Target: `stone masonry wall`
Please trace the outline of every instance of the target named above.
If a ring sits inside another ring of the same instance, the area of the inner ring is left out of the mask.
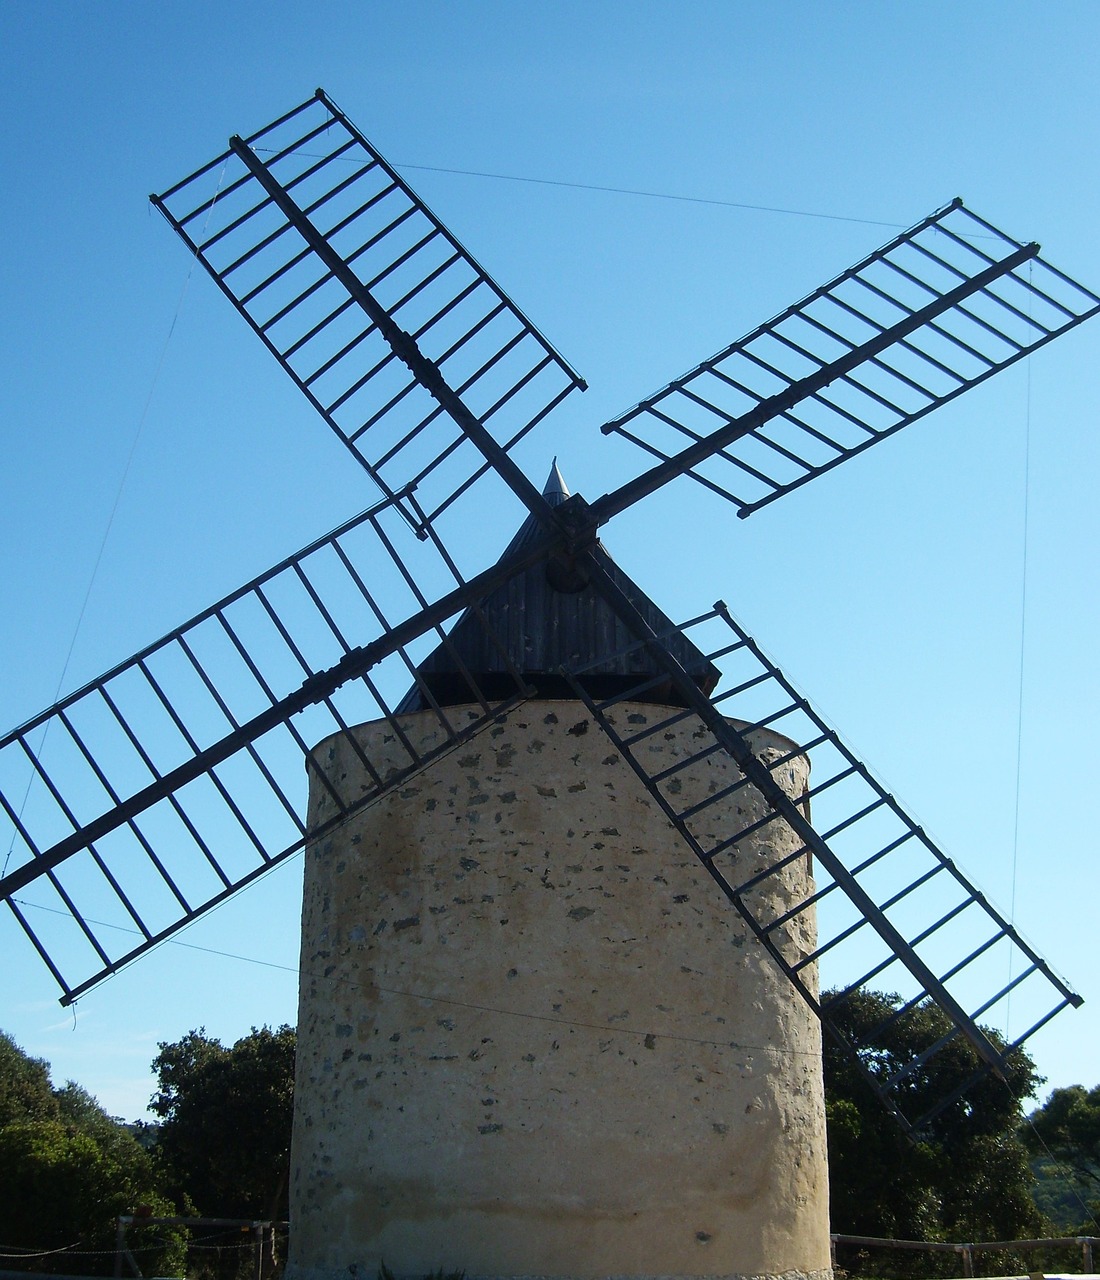
[[[829,1264],[824,1123],[818,1024],[578,702],[529,702],[307,850],[292,1197],[291,1273],[296,1280],[332,1280],[353,1264],[373,1278],[382,1260],[398,1276],[464,1268],[470,1276],[774,1275],[825,1271]],[[684,799],[713,794],[739,775],[721,754],[684,771]],[[689,719],[651,743],[660,767],[697,749],[701,725]],[[726,834],[760,815],[744,789],[706,814]],[[354,784],[359,760],[339,736],[316,752],[326,771]],[[808,892],[808,859],[798,859],[770,891],[788,903]],[[794,848],[789,842],[740,850],[744,874]],[[624,728],[664,714],[651,706],[625,703],[616,713]],[[427,743],[437,731],[431,712],[405,717],[405,731]],[[795,798],[806,789],[805,763],[798,759],[779,779]],[[813,947],[805,927],[782,939],[791,959]],[[327,793],[312,780],[311,824],[327,818]],[[355,731],[375,746],[392,732],[381,722]],[[757,744],[779,756],[790,746],[774,734]]]

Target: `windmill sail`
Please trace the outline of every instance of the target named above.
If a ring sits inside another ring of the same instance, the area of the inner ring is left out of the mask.
[[[372,784],[351,794],[328,781],[337,820],[372,801],[515,703],[526,691],[521,675],[503,661],[492,690],[484,690],[462,661],[456,661],[453,680],[463,688],[461,715],[439,705],[425,685],[421,704],[438,718],[436,744],[426,753],[406,740],[392,708],[411,675],[420,686],[417,662],[426,647],[451,645],[442,624],[464,609],[467,629],[484,627],[475,596],[513,571],[507,562],[483,580],[463,584],[438,539],[431,544],[453,590],[430,603],[398,554],[392,539],[408,531],[386,502],[347,522],[0,740],[0,830],[10,854],[0,893],[63,989],[65,1004],[304,846],[305,771],[314,743],[365,720],[388,719],[400,748],[401,767],[376,767],[352,735],[348,738]]]
[[[640,686],[600,701],[591,697],[582,669],[568,674],[574,689],[719,888],[831,1033],[852,1052],[876,1092],[909,1130],[918,1130],[956,1100],[956,1092],[937,1094],[928,1087],[929,1063],[961,1035],[979,1054],[974,1077],[1002,1068],[1015,1048],[1064,1007],[1082,1002],[882,786],[721,605],[667,635],[639,636],[635,647],[659,658],[671,673],[678,665],[672,651],[690,639],[724,675],[710,699],[689,680],[679,679],[686,704],[634,730],[615,708],[645,692]],[[928,1000],[940,1006],[957,1029],[916,1058],[885,1072],[882,1037],[894,1022]],[[898,992],[903,1005],[852,1043],[837,1018],[845,1005],[869,989]],[[694,764],[719,752],[732,756],[737,765],[734,782],[713,794],[685,797],[680,782]],[[694,752],[655,772],[646,746],[689,718],[700,721]],[[794,829],[796,848],[780,860],[760,867],[742,855],[748,839],[774,823]],[[765,802],[761,817],[732,834],[714,825],[713,817],[736,796],[754,794]],[[775,885],[805,884],[807,878],[791,876],[792,865],[809,860],[817,880],[811,892],[791,898],[777,914]],[[809,789],[796,801],[787,796],[777,780],[801,756],[810,760]],[[980,1023],[1005,1021],[1008,1008],[1023,1030],[1008,1042],[991,1040]],[[785,749],[756,739],[762,729],[789,739]]]
[[[325,421],[389,497],[407,486],[417,488],[423,519],[431,522],[488,468],[428,384],[440,379],[505,454],[571,391],[585,384],[493,280],[320,89],[312,99],[246,139],[233,138],[230,150],[152,200]]]
[[[629,436],[660,461],[589,505],[578,495],[539,495],[509,451],[582,381],[322,91],[152,200],[383,494],[383,500],[0,740],[0,819],[12,851],[0,893],[60,984],[65,1004],[303,846],[304,768],[316,742],[344,733],[368,783],[349,794],[322,766],[337,823],[544,686],[567,679],[753,932],[838,1038],[837,1009],[871,985],[898,989],[907,1011],[933,1000],[958,1030],[888,1078],[877,1066],[878,1027],[848,1042],[884,1101],[913,1126],[952,1103],[912,1087],[929,1059],[961,1035],[993,1071],[1011,1050],[981,1029],[1010,995],[1029,1032],[1077,998],[878,783],[722,608],[678,630],[627,588],[603,554],[595,534],[613,516],[684,472],[736,503],[744,516],[894,433],[1097,312],[1100,299],[955,202],[602,429]],[[759,824],[786,823],[800,846],[790,857],[747,873],[737,864],[740,835],[709,829],[708,800],[678,801],[676,770],[647,770],[644,736],[623,730],[614,708],[630,696],[669,708],[661,727],[698,716],[700,754],[725,752],[766,807]],[[539,601],[552,628],[561,617],[549,593],[581,592],[590,585],[611,611],[591,633],[646,650],[644,662],[619,652],[549,674],[537,653],[518,663],[485,607]],[[500,563],[465,579],[441,539],[435,520],[485,475],[505,482],[531,517]],[[792,858],[813,858],[818,887],[773,918],[755,910],[754,886],[784,873]],[[384,719],[401,763],[369,759],[351,725]],[[427,751],[404,738],[400,713],[411,706],[434,713],[439,727]],[[810,792],[792,800],[776,776],[796,754],[814,765]],[[789,750],[757,753],[752,734],[760,726],[788,736]],[[822,932],[796,956],[790,942],[816,911]],[[414,557],[398,547],[411,524],[421,539]],[[834,991],[822,997],[814,975],[818,963]],[[708,697],[719,668],[728,682]]]
[[[620,434],[664,461],[634,487],[639,492],[684,472],[737,506],[743,518],[890,436],[1062,334],[1100,310],[1100,298],[1040,259],[1037,245],[1016,242],[955,200],[785,311],[604,426],[602,432]]]

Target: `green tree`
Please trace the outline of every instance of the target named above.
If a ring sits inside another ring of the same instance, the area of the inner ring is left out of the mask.
[[[53,1119],[59,1115],[59,1106],[50,1082],[49,1066],[44,1060],[33,1058],[23,1052],[8,1033],[0,1031],[0,1129],[16,1121]]]
[[[254,1029],[228,1049],[201,1029],[191,1031],[176,1043],[162,1043],[153,1065],[160,1083],[150,1108],[161,1120],[157,1143],[177,1195],[189,1197],[200,1213],[209,1216],[269,1219],[286,1218],[296,1036],[292,1027]]]
[[[107,1115],[88,1092],[72,1082],[61,1089],[51,1087],[48,1065],[23,1053],[10,1037],[0,1032],[0,1237],[12,1252],[25,1252],[28,1270],[109,1274],[112,1270],[117,1215],[133,1212],[141,1206],[159,1217],[174,1214],[174,1206],[160,1192],[154,1162],[123,1127]],[[154,1231],[148,1228],[137,1231],[130,1242],[154,1274],[182,1274],[185,1257],[185,1235],[179,1231]]]
[[[1026,1150],[1016,1134],[1021,1120],[1020,1098],[1030,1096],[1040,1082],[1031,1059],[1019,1049],[1010,1054],[1005,1082],[989,1074],[931,1120],[915,1144],[886,1113],[870,1085],[845,1051],[827,1041],[824,1062],[829,1148],[831,1217],[834,1232],[878,1237],[935,1241],[1005,1240],[1041,1234],[1043,1222],[1031,1196],[1032,1177]],[[871,1072],[885,1076],[917,1060],[920,1054],[952,1029],[939,1007],[925,1003],[896,1019],[878,1039],[880,1048],[868,1062]],[[908,1078],[904,1104],[918,1112],[927,1100],[946,1097],[978,1069],[977,1055],[962,1036],[957,1036]],[[846,1001],[837,1019],[844,1033],[855,1043],[897,1011],[902,1001],[895,995],[863,992]],[[870,1254],[856,1264],[865,1275],[885,1267],[893,1274],[935,1274],[939,1266],[958,1267],[954,1257],[913,1253],[902,1256]],[[987,1030],[991,1040],[1000,1047],[997,1033]]]
[[[1079,1234],[1095,1234],[1095,1219],[1100,1207],[1100,1084],[1089,1090],[1079,1084],[1053,1090],[1044,1104],[1035,1110],[1021,1130],[1021,1137],[1033,1157],[1033,1165],[1039,1185],[1038,1194],[1045,1210],[1056,1222],[1061,1230]]]
[[[1044,1104],[1031,1114],[1025,1134],[1029,1147],[1036,1154],[1050,1154],[1061,1164],[1069,1166],[1082,1182],[1091,1186],[1095,1194],[1100,1191],[1100,1084],[1089,1090],[1078,1084],[1054,1090]]]

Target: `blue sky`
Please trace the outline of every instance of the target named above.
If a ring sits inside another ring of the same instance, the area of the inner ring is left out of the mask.
[[[0,725],[12,727],[122,658],[370,502],[370,487],[207,280],[196,273],[148,198],[323,85],[589,382],[528,454],[540,473],[557,452],[569,484],[592,498],[640,469],[642,456],[599,435],[598,425],[833,275],[954,195],[1095,290],[1100,284],[1096,239],[1099,9],[1087,3],[734,4],[275,4],[0,5],[6,162],[0,316],[5,404],[0,560]],[[1032,1042],[1050,1084],[1096,1083],[1100,1001],[1089,921],[1096,884],[1096,504],[1099,323],[1094,321],[886,444],[744,522],[684,481],[607,530],[608,548],[673,617],[697,613],[720,596],[889,786],[1088,999]],[[0,920],[6,971],[0,1026],[127,1117],[143,1110],[155,1046],[199,1025],[228,1040],[255,1024],[294,1021],[299,862],[295,862],[68,1010],[10,919]],[[1016,816],[1021,634],[1024,656],[1018,838]],[[501,547],[513,529],[487,521],[470,531]],[[438,171],[449,169],[543,180],[525,183]],[[1021,614],[1027,491],[1027,609]],[[586,186],[694,197],[661,200]]]

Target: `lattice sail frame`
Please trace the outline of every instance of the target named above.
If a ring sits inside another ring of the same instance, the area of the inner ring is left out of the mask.
[[[909,1131],[922,1129],[990,1069],[1004,1068],[1014,1050],[1064,1008],[1081,1004],[1080,999],[883,787],[720,603],[673,633],[687,636],[724,675],[710,699],[696,689],[688,707],[671,707],[636,731],[616,720],[616,707],[645,696],[648,681],[600,702],[588,696],[583,667],[567,673],[574,690],[695,856],[833,1037],[851,1052],[875,1091]],[[882,1034],[928,999],[948,1011],[956,1031],[889,1073],[881,1067]],[[982,1061],[971,1078],[947,1094],[930,1093],[925,1069],[959,1035],[970,1041]],[[901,1006],[854,1043],[836,1016],[851,999],[874,988],[901,994]],[[681,774],[718,753],[730,754],[743,770],[730,786],[685,805],[681,792]],[[656,772],[647,763],[646,743],[678,725],[699,720],[692,751]],[[741,791],[764,797],[764,815],[733,834],[715,838],[710,818]],[[794,830],[792,851],[765,868],[744,864],[738,846],[770,828]],[[810,761],[809,788],[792,802],[776,781],[800,757]],[[777,913],[774,906],[791,893],[790,867],[809,858],[814,874],[811,890]],[[1005,1023],[1008,1011],[1027,1028],[1008,1043],[992,1042],[979,1023]],[[637,647],[662,650],[668,670],[678,665],[668,646],[672,636],[640,638]],[[791,937],[817,938],[811,948],[791,959]],[[784,885],[784,894],[758,892],[774,882]],[[762,742],[762,729],[780,738]]]
[[[492,279],[329,98],[319,89],[314,97],[247,139],[233,138],[227,152],[152,200],[300,390],[388,498],[408,487],[416,488],[424,520],[433,521],[490,466],[408,363],[408,338],[506,453],[574,389],[586,385]]]
[[[14,869],[3,877],[4,898],[61,987],[64,1005],[303,847],[308,837],[304,820],[305,762],[314,760],[314,748],[334,733],[346,733],[372,785],[345,795],[322,768],[314,770],[333,795],[337,822],[370,803],[517,703],[527,692],[521,675],[511,667],[511,688],[490,698],[455,655],[470,705],[460,713],[438,706],[416,665],[435,644],[449,645],[445,626],[463,607],[443,604],[436,624],[419,628],[406,644],[395,627],[405,613],[430,606],[393,542],[407,530],[389,502],[366,511],[284,561],[0,741],[0,805]],[[425,754],[406,737],[385,689],[403,690],[414,680],[439,723],[438,744]],[[376,766],[348,728],[378,718],[388,720],[406,762]],[[433,533],[431,547],[460,595],[466,585]],[[15,896],[34,883],[41,892],[29,907]],[[474,607],[472,621],[494,636]],[[418,517],[415,495],[404,495]]]
[[[0,741],[0,816],[9,822],[15,868],[0,881],[0,892],[70,1000],[303,846],[307,835],[294,800],[314,744],[365,719],[385,718],[407,750],[407,765],[385,774],[364,759],[372,783],[359,795],[334,797],[341,816],[363,807],[528,694],[513,670],[514,690],[492,702],[466,672],[473,710],[458,717],[435,705],[443,742],[427,757],[408,745],[385,690],[446,636],[446,625],[515,573],[554,556],[580,564],[638,640],[675,667],[675,660],[588,551],[601,524],[684,472],[736,502],[744,516],[893,433],[1098,311],[1100,300],[954,201],[818,291],[602,428],[635,438],[659,463],[588,506],[579,496],[552,510],[510,458],[510,449],[582,381],[338,109],[322,92],[153,200],[292,379],[382,490],[383,502],[293,556]],[[729,618],[737,639],[718,648],[761,667],[717,707],[681,678],[681,691],[699,716],[833,878],[808,901],[826,918],[845,899],[860,912],[816,949],[823,965],[873,934],[886,946],[857,979],[848,974],[838,1001],[900,968],[911,976],[907,1000],[936,999],[990,1067],[1004,1058],[976,1024],[1008,993],[968,998],[974,968],[1007,946],[1021,966],[1010,989],[1035,979],[1056,994],[1032,1028],[1077,998],[1019,938],[814,715]],[[757,760],[724,714],[768,688],[794,700],[774,717],[807,716],[812,731],[794,737],[816,765],[815,808],[858,782],[871,798],[818,833],[776,788],[768,762]],[[505,482],[545,530],[523,555],[464,582],[435,522],[487,474]],[[920,953],[973,908],[989,921],[995,936],[938,978]],[[643,780],[742,914],[747,886],[719,872],[719,849],[701,847],[691,821],[641,769]],[[78,956],[31,925],[19,894],[33,885],[78,927]],[[964,894],[945,916],[902,930],[892,922],[934,878]],[[917,850],[928,867],[877,903],[865,884]],[[892,814],[900,834],[860,860],[846,846]],[[893,1110],[921,1064],[902,1079],[871,1080]],[[832,1028],[828,1010],[790,964],[786,972]],[[749,920],[766,947],[786,922]],[[666,432],[671,443],[644,441],[627,423]],[[839,763],[835,778],[817,763],[827,747]],[[866,1060],[875,1033],[851,1048]],[[592,711],[614,737],[606,706]]]
[[[797,303],[603,427],[667,461],[704,441],[691,477],[733,503],[743,518],[890,436],[1057,337],[1097,311],[1100,299],[1042,260],[1037,245],[1015,241],[955,200]]]

